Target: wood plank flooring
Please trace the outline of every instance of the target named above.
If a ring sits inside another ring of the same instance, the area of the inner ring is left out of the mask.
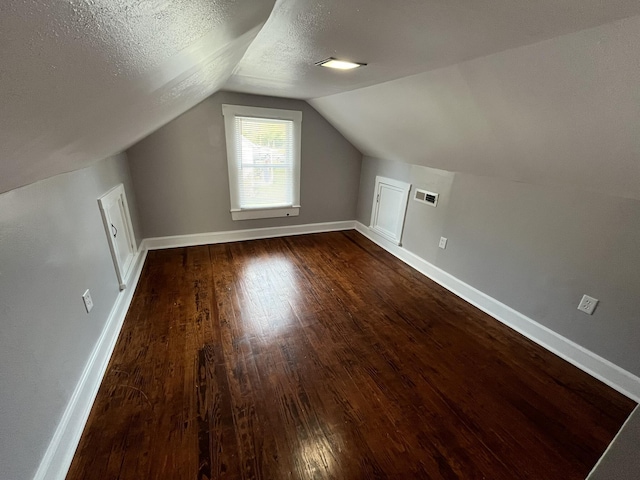
[[[67,479],[470,479],[584,479],[636,404],[479,311],[405,265],[354,231],[149,252],[137,291],[69,473]]]

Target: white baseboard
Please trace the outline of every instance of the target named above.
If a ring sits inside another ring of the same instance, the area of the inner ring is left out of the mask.
[[[287,236],[345,230],[351,230],[355,228],[355,221],[341,221],[337,222],[332,222],[287,226],[215,232],[196,234],[148,238],[142,241],[142,248],[149,250],[202,245],[233,242]]]
[[[141,248],[137,254],[126,282],[128,288],[120,292],[115,302],[105,326],[80,378],[36,473],[33,480],[64,480],[66,476],[74,455],[113,351],[140,276],[146,255],[146,250]]]
[[[356,230],[407,264],[466,301],[528,338],[633,400],[640,403],[640,378],[557,333],[473,287],[400,246],[396,245],[380,236],[361,223],[356,221]]]

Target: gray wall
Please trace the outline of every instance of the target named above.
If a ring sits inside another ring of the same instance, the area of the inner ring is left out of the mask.
[[[640,376],[640,316],[636,307],[640,285],[640,201],[604,195],[574,189],[535,185],[467,174],[453,173],[414,165],[378,160],[364,157],[357,220],[369,225],[375,175],[379,174],[412,182],[412,188],[421,187],[441,193],[437,208],[409,200],[403,242],[405,248],[492,297],[635,374]],[[600,303],[592,317],[576,309],[583,293],[600,299]],[[446,251],[437,247],[440,236],[449,238]]]
[[[353,220],[356,214],[357,194],[362,155],[309,105],[304,101],[223,92],[219,92],[160,129],[128,150],[128,154],[142,222],[142,230],[144,238],[176,235],[347,220]],[[299,217],[237,221],[231,221],[226,148],[222,103],[297,110],[302,111],[301,208]]]
[[[118,284],[97,202],[97,198],[117,184],[124,183],[133,218],[136,211],[126,157],[119,154],[85,169],[47,179],[0,195],[0,478],[11,480],[32,478],[59,422],[119,293]],[[95,307],[88,315],[85,311],[81,296],[88,287],[91,291]]]

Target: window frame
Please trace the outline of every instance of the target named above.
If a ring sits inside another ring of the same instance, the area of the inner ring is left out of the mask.
[[[223,104],[222,109],[224,120],[230,193],[231,215],[233,220],[241,220],[298,216],[300,208],[301,131],[302,115],[301,111],[279,109],[237,105]],[[240,204],[240,193],[238,176],[240,159],[236,157],[236,124],[235,120],[237,116],[254,118],[293,121],[293,136],[292,205],[279,207],[266,207],[242,208]]]

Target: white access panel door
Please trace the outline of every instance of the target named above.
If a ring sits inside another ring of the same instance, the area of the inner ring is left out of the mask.
[[[401,241],[409,193],[411,185],[407,183],[385,177],[377,176],[376,181],[374,195],[370,228],[377,233],[386,239],[400,246]]]
[[[132,266],[136,251],[136,245],[127,202],[123,185],[120,184],[107,193],[98,200],[113,259],[116,272],[120,287],[120,291],[127,287],[125,280]]]

